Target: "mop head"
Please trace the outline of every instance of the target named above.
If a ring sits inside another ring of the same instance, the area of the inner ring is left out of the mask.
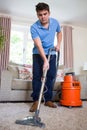
[[[40,117],[32,116],[31,117],[29,116],[27,117],[22,120],[16,120],[15,124],[16,122],[16,124],[25,125],[35,126],[39,127],[43,127],[44,129],[45,125],[45,124],[41,122],[41,121]]]

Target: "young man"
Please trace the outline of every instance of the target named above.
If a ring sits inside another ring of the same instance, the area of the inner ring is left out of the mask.
[[[34,42],[33,55],[33,81],[32,79],[33,92],[31,96],[33,97],[33,100],[34,102],[30,109],[30,112],[35,112],[37,108],[39,95],[40,94],[41,84],[41,78],[44,70],[45,72],[46,68],[48,70],[47,75],[46,81],[45,85],[47,90],[44,94],[45,102],[45,106],[56,108],[57,106],[52,101],[52,100],[53,82],[55,78],[56,74],[56,53],[53,53],[50,58],[50,62],[48,62],[48,52],[50,48],[54,48],[54,43],[55,33],[57,36],[57,45],[55,47],[56,51],[59,51],[60,49],[60,45],[62,37],[61,29],[59,24],[57,20],[53,18],[50,18],[50,12],[49,5],[45,3],[38,3],[36,6],[36,11],[38,19],[31,27],[31,35]]]

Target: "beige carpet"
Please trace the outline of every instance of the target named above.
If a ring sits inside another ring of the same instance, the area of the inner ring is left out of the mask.
[[[45,123],[45,128],[41,128],[32,126],[27,126],[15,124],[15,121],[18,119],[22,119],[27,116],[31,116],[35,114],[33,113],[28,112],[29,109],[32,103],[0,103],[0,130],[42,130],[40,129],[49,130],[87,130],[87,102],[85,101],[84,100],[82,107],[83,108],[79,108],[75,107],[71,108],[72,109],[66,107],[60,106],[59,106],[56,108],[50,108],[43,105],[45,104],[41,104],[41,107],[39,115],[41,119],[42,122]]]

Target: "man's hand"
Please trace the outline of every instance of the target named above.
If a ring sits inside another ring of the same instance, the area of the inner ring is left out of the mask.
[[[44,71],[49,69],[49,64],[48,60],[45,60],[43,66],[43,73]]]
[[[57,52],[60,51],[60,45],[56,45],[58,46],[55,46],[55,48]]]

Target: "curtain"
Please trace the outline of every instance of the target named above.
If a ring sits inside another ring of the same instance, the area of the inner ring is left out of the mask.
[[[68,26],[63,26],[63,38],[64,42],[63,40],[64,44],[64,64],[65,68],[73,68],[73,50],[72,37],[72,27]]]
[[[2,29],[2,33],[5,37],[5,45],[3,49],[0,53],[0,78],[1,76],[1,71],[7,69],[7,67],[9,60],[9,55],[10,41],[10,37],[11,23],[11,19],[8,17],[6,17],[0,16],[0,26]]]

